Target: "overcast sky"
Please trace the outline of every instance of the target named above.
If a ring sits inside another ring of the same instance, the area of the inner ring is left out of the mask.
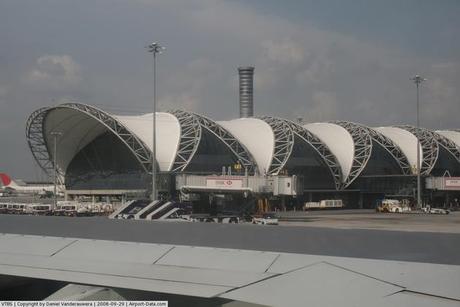
[[[306,121],[350,120],[374,126],[415,123],[415,85],[408,79],[417,73],[429,78],[421,90],[421,125],[433,129],[460,128],[460,1],[343,0],[303,1],[256,0],[252,1],[194,0],[64,1],[0,0],[0,171],[9,172],[14,178],[43,179],[26,144],[25,123],[30,113],[43,106],[51,105],[67,98],[99,106],[109,112],[128,114],[148,112],[152,102],[152,59],[143,47],[150,41],[160,41],[167,49],[158,60],[158,97],[161,110],[181,108],[204,114],[219,120],[238,117],[237,66],[255,65],[255,115],[274,115],[291,119],[301,117]]]

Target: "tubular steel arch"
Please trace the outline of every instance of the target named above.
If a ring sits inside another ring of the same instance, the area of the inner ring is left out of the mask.
[[[412,173],[412,169],[407,157],[402,151],[400,147],[395,144],[392,140],[385,136],[381,133],[371,128],[363,126],[364,128],[368,129],[369,134],[371,135],[372,139],[382,146],[396,161],[405,175],[409,175]]]
[[[274,148],[272,160],[267,174],[277,175],[284,167],[292,152],[293,147],[294,143],[294,134],[289,124],[283,120],[276,118],[268,116],[264,116],[259,118],[267,123],[271,127],[274,134]]]
[[[204,116],[194,113],[189,112],[194,115],[195,115],[201,126],[205,128],[212,133],[224,143],[233,153],[237,158],[240,163],[243,167],[247,168],[248,172],[252,173],[255,171],[256,165],[254,162],[255,160],[249,152],[232,134],[212,120]]]
[[[440,145],[446,149],[451,155],[455,157],[458,162],[460,163],[460,147],[458,146],[452,141],[446,137],[436,132],[432,132],[434,137],[438,143]]]
[[[52,110],[65,108],[78,111],[94,119],[103,125],[123,142],[133,154],[140,164],[143,169],[147,172],[151,171],[152,167],[151,161],[152,157],[152,153],[144,143],[134,134],[116,119],[109,114],[97,108],[85,104],[73,103],[66,103],[53,107],[42,108],[32,113],[27,122],[26,129],[26,134],[29,146],[35,159],[42,169],[48,174],[53,167],[53,162],[49,153],[49,150],[44,133],[44,124],[47,114]]]
[[[421,172],[419,172],[423,175],[429,175],[431,172],[438,158],[439,152],[439,146],[434,133],[426,129],[422,128],[418,128],[413,126],[408,125],[396,126],[413,134],[420,142],[422,149]]]
[[[179,110],[168,111],[178,119],[180,126],[181,132],[180,139],[175,159],[170,172],[179,172],[184,171],[187,166],[190,162],[198,148],[202,135],[202,131],[201,126],[197,118],[194,114],[185,111]]]
[[[344,188],[348,187],[360,174],[364,169],[367,163],[370,158],[372,151],[372,139],[368,129],[358,124],[352,122],[342,121],[334,121],[330,123],[336,124],[342,127],[347,130],[350,134],[353,140],[354,144],[354,152],[353,161],[350,173],[344,182]]]
[[[408,175],[412,173],[412,169],[407,157],[402,151],[400,147],[393,142],[392,140],[381,133],[371,128],[358,123],[353,123],[354,125],[358,125],[367,130],[372,139],[383,147],[396,161],[402,170],[403,174]]]
[[[52,159],[48,150],[48,145],[44,136],[44,119],[48,113],[51,108],[45,107],[37,110],[32,113],[29,117],[26,123],[26,138],[30,149],[35,160],[42,170],[49,176],[53,176],[54,166],[53,159]]]
[[[343,177],[340,165],[335,156],[330,150],[317,136],[312,133],[307,129],[298,124],[288,120],[284,120],[289,124],[293,132],[300,138],[311,146],[320,156],[328,167],[334,179],[336,190],[340,190],[342,187],[342,179]]]

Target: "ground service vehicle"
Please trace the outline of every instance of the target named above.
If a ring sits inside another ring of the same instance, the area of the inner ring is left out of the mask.
[[[322,200],[318,202],[307,202],[305,203],[303,208],[304,210],[319,209],[324,209],[339,208],[343,208],[344,206],[342,200]]]
[[[273,213],[266,213],[261,216],[263,217],[254,217],[252,221],[253,224],[272,225],[278,225],[278,217]]]
[[[52,207],[51,205],[41,204],[29,204],[25,207],[24,212],[24,213],[28,214],[39,215],[48,215],[52,214]]]
[[[76,216],[77,214],[77,205],[73,204],[61,204],[63,205],[58,205],[54,212],[55,215],[68,216]]]
[[[450,212],[450,211],[445,209],[439,208],[430,208],[428,212],[431,214],[449,214]]]
[[[11,203],[7,205],[7,213],[16,214],[23,214],[26,206],[25,204],[13,203]]]
[[[378,212],[389,213],[399,213],[408,212],[412,209],[406,204],[401,203],[399,200],[393,199],[384,199],[376,208],[377,213]]]

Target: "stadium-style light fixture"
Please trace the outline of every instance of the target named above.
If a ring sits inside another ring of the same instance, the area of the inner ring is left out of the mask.
[[[53,169],[54,175],[54,193],[53,197],[54,199],[53,203],[54,207],[53,209],[56,209],[57,205],[57,141],[58,137],[62,135],[64,133],[57,131],[52,131],[50,134],[53,136],[54,140],[54,148],[53,161],[53,165],[54,171]]]
[[[421,160],[420,153],[420,139],[421,138],[417,137],[417,152],[416,150],[417,156],[416,168],[417,172],[417,208],[420,209],[422,204],[421,197],[422,199],[421,192],[421,167],[420,158]],[[417,130],[418,130],[420,126],[419,113],[419,88],[421,85],[421,83],[427,80],[419,75],[415,75],[411,80],[416,84],[417,91],[416,100],[416,121]]]
[[[152,201],[156,200],[158,196],[157,188],[156,183],[156,172],[157,174],[156,165],[156,60],[157,54],[160,54],[166,49],[159,44],[159,43],[155,42],[147,46],[149,52],[153,54],[153,128],[152,151]]]

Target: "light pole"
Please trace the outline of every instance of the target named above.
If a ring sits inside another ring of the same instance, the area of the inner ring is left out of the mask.
[[[416,168],[417,172],[417,208],[420,209],[421,207],[422,202],[421,197],[421,178],[420,147],[420,139],[421,138],[417,137],[417,152],[416,150],[417,156]],[[419,75],[415,75],[411,80],[416,84],[417,91],[416,112],[417,121],[416,126],[418,131],[420,126],[419,113],[419,88],[422,82],[427,80]]]
[[[57,205],[57,141],[58,137],[62,135],[62,132],[54,131],[53,130],[50,134],[53,136],[54,140],[54,151],[53,158],[54,178],[54,194],[53,209],[56,209]]]
[[[153,127],[152,150],[152,201],[156,200],[158,195],[157,196],[156,177],[156,172],[157,174],[156,165],[156,58],[157,54],[161,54],[165,48],[160,45],[156,41],[147,46],[149,52],[153,53]]]

